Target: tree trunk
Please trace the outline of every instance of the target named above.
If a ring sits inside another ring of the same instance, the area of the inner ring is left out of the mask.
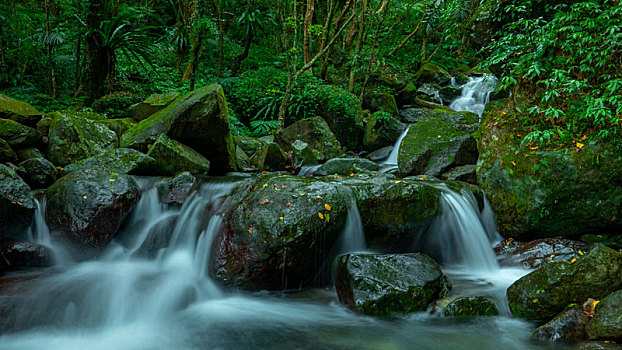
[[[102,93],[104,84],[110,71],[108,56],[102,46],[101,37],[98,35],[97,30],[104,19],[104,0],[92,0],[89,6],[87,17],[87,23],[90,34],[85,39],[85,49],[88,60],[87,67],[88,71],[86,84],[87,88],[87,99],[86,104],[91,105]]]
[[[364,33],[366,29],[365,22],[366,18],[365,13],[367,9],[367,0],[363,0],[361,4],[361,8],[359,16],[359,24],[356,47],[355,51],[355,55],[352,61],[352,66],[350,72],[349,82],[348,89],[350,92],[354,92],[355,72],[358,62],[358,56],[362,50]]]
[[[50,89],[50,95],[54,100],[56,97],[57,90],[56,83],[56,78],[55,65],[53,59],[52,50],[52,46],[49,42],[49,37],[51,33],[50,12],[51,11],[50,6],[49,0],[45,0],[44,7],[45,7],[46,25],[46,34],[48,37],[48,42],[45,43],[50,69],[51,84]]]
[[[236,61],[232,70],[232,76],[237,76],[237,74],[241,66],[243,60],[248,56],[250,49],[253,37],[253,32],[249,31],[245,41],[245,44],[243,52],[236,58]]]
[[[349,1],[345,4],[339,17],[335,23],[334,29],[336,33],[341,26],[346,17],[345,17],[353,2],[353,0],[347,0]],[[325,56],[320,75],[320,79],[326,80],[327,70],[330,58],[332,56],[333,48],[332,45]],[[325,30],[328,31],[328,28]]]
[[[307,64],[312,58],[310,45],[311,37],[310,29],[312,24],[314,12],[314,6],[315,0],[307,0],[307,4],[306,9],[304,20],[303,45],[303,54],[304,64]]]

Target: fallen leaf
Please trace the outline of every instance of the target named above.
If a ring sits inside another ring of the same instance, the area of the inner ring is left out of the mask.
[[[261,174],[268,174],[269,172],[264,170],[264,171],[261,172]]]
[[[252,233],[253,229],[254,228],[250,227],[248,229],[248,233]]]
[[[576,144],[577,148],[582,149],[584,146],[584,144],[582,143],[577,142]]]
[[[264,188],[268,186],[269,185],[265,184],[261,187],[265,187]]]
[[[284,217],[282,216],[278,219],[283,220],[284,220]]]
[[[515,166],[516,166],[516,163],[513,161],[511,161],[512,165]]]
[[[116,181],[116,179],[109,179],[110,182],[112,182]]]
[[[260,205],[261,203],[262,205],[267,203],[270,201],[268,199],[264,199],[260,201]]]
[[[331,210],[331,206],[328,204],[324,204],[324,206],[326,209],[326,210],[330,211]]]
[[[318,217],[323,220],[324,219],[324,215],[320,212],[318,212]]]

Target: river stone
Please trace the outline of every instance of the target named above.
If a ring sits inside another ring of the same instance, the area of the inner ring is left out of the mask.
[[[476,165],[471,164],[469,165],[458,166],[452,169],[447,173],[441,174],[441,179],[460,181],[467,182],[476,185],[477,183]]]
[[[161,134],[150,148],[147,155],[155,159],[157,165],[165,174],[174,174],[183,171],[188,171],[196,175],[207,175],[210,168],[210,161],[198,152],[187,146],[177,141],[170,138],[165,134]]]
[[[439,92],[441,88],[438,84],[430,83],[424,83],[417,89],[418,97],[422,100],[438,104],[442,102]]]
[[[237,147],[241,148],[244,152],[244,153],[250,157],[257,151],[264,146],[267,142],[256,138],[245,136],[235,136],[234,139]],[[269,141],[272,142],[274,141]]]
[[[508,303],[513,315],[518,318],[529,320],[544,322],[548,321],[572,303],[582,303],[589,298],[599,299],[622,288],[622,254],[603,245],[597,244],[586,254],[574,263],[560,262],[555,262],[544,265],[513,283],[507,290]]]
[[[287,162],[287,157],[281,148],[274,142],[270,142],[265,144],[255,152],[255,153],[251,158],[251,163],[258,169],[271,171],[282,170],[286,168]]]
[[[416,101],[417,97],[417,88],[412,82],[408,82],[405,87],[398,91],[395,96],[396,103],[399,109],[407,105],[411,105]]]
[[[24,102],[16,100],[4,95],[0,95],[0,118],[13,120],[21,124],[34,127],[41,118],[42,114],[32,106]]]
[[[466,318],[480,316],[495,316],[499,314],[499,312],[493,300],[487,297],[481,296],[475,297],[464,297],[458,298],[450,302],[443,310],[442,314],[446,317]]]
[[[163,109],[172,103],[181,96],[178,92],[173,91],[161,94],[154,94],[150,95],[147,99],[141,102],[135,104],[130,107],[130,112],[133,118],[139,121],[141,121],[147,118],[157,112]]]
[[[375,150],[387,146],[393,145],[405,129],[407,127],[396,118],[385,113],[381,112],[376,112],[371,115],[366,124],[365,132],[363,142],[364,147],[369,150]]]
[[[236,144],[236,160],[239,166],[243,167],[244,168],[255,167],[251,163],[250,157],[238,146]]]
[[[405,254],[360,254],[354,253],[337,256],[333,264],[333,278],[336,290],[340,301],[356,312],[377,316],[386,316],[394,314],[407,313],[426,310],[429,304],[439,297],[448,283],[439,265],[426,255],[417,253]]]
[[[0,119],[0,138],[4,140],[14,150],[31,146],[40,141],[41,137],[40,133],[36,130],[18,123],[12,120],[6,119]]]
[[[48,139],[50,126],[52,122],[52,118],[48,117],[43,117],[36,125],[36,130],[40,133],[44,140],[44,141]]]
[[[52,184],[57,179],[58,171],[56,168],[51,162],[44,158],[30,158],[20,163],[19,166],[18,172],[27,183],[34,188],[45,188]]]
[[[587,326],[587,333],[590,339],[603,339],[622,340],[622,290],[618,290],[618,291],[600,300],[600,301],[596,306],[594,316],[589,322]]]
[[[520,265],[526,268],[535,268],[539,267],[545,263],[556,261],[570,262],[574,259],[580,259],[583,253],[588,251],[590,246],[589,244],[562,238],[548,238],[535,240],[527,242],[521,242],[510,238],[499,243],[494,249],[499,258],[500,264],[507,266],[515,266]]]
[[[133,126],[136,124],[132,119],[128,118],[119,118],[117,119],[108,119],[102,120],[99,122],[105,125],[116,134],[118,139],[120,139],[123,133],[124,133]]]
[[[387,159],[390,155],[394,148],[394,146],[386,146],[370,153],[366,156],[366,158],[372,161],[377,162]]]
[[[399,117],[398,107],[394,96],[388,92],[375,90],[367,90],[363,96],[362,107],[368,110],[373,113],[376,112],[384,112],[390,114],[392,117],[397,118]]]
[[[406,108],[400,111],[400,120],[404,123],[415,123],[424,119],[428,117],[432,112],[432,110],[425,108],[419,108],[409,107],[411,108]]]
[[[75,171],[82,171],[87,169],[98,168],[106,169],[111,171],[133,175],[157,175],[162,173],[156,163],[155,159],[147,155],[133,149],[125,148],[119,148],[107,151],[96,156],[90,157],[74,163],[70,164],[62,169],[65,174]]]
[[[293,150],[292,145],[297,139],[307,143],[316,153],[319,162],[338,157],[342,155],[343,151],[340,144],[324,119],[318,117],[314,117],[298,121],[280,131],[274,134],[275,141],[285,152],[289,152]]]
[[[581,306],[575,305],[563,311],[552,320],[537,328],[532,335],[532,339],[540,341],[551,341],[578,342],[584,340],[586,337],[586,325],[588,322],[588,318]]]
[[[227,103],[221,85],[213,84],[193,91],[178,99],[167,107],[145,119],[124,133],[121,139],[121,146],[136,149],[146,153],[162,133],[173,139],[193,149],[209,160],[214,174],[223,174],[227,172],[237,170],[237,163],[235,153],[235,144],[230,131]]]
[[[39,244],[31,242],[24,242],[8,241],[0,244],[0,251],[5,259],[0,258],[0,264],[6,264],[5,270],[16,270],[34,267],[46,267],[51,265],[51,255],[48,248]]]
[[[77,112],[68,110],[53,113],[50,115],[53,119],[50,125],[48,140],[48,149],[47,151],[48,159],[57,165],[62,166],[90,157],[95,156],[109,150],[117,147],[117,135],[105,125],[100,123],[96,119],[97,115],[93,113],[81,112]]]
[[[51,232],[58,234],[67,241],[88,248],[98,248],[103,246],[114,237],[122,223],[138,201],[141,194],[137,182],[130,176],[125,174],[113,173],[103,169],[83,169],[85,170],[70,173],[55,182],[47,191],[47,220]]]
[[[426,83],[433,83],[441,85],[447,83],[451,80],[451,75],[447,71],[440,67],[436,65],[431,63],[427,63],[420,68],[415,74],[416,83],[419,85]]]
[[[296,168],[306,165],[314,165],[318,163],[318,159],[319,153],[312,149],[309,144],[303,141],[299,140],[295,140],[291,145],[293,153],[294,159],[294,163]]]
[[[19,237],[31,224],[36,206],[34,198],[30,192],[30,187],[18,176],[14,170],[4,165],[0,164],[0,238]]]
[[[158,194],[161,202],[166,203],[172,203],[183,204],[191,193],[199,188],[199,180],[189,172],[182,172],[171,178],[167,178],[162,180],[157,183]]]
[[[33,147],[29,147],[29,148],[22,149],[18,151],[17,150],[17,155],[20,161],[24,161],[33,158],[45,158],[44,154],[38,149]]]
[[[4,163],[9,162],[14,163],[18,161],[18,157],[17,155],[10,146],[7,142],[0,138],[0,163]]]
[[[359,174],[360,173],[371,173],[376,172],[381,168],[378,164],[369,160],[360,158],[334,158],[321,165],[313,174],[317,176],[332,175],[336,174],[339,175],[349,175],[353,173]]]
[[[462,92],[462,88],[458,86],[451,85],[447,85],[440,88],[439,92],[440,96],[442,99],[444,103],[448,105],[457,98],[461,96]]]

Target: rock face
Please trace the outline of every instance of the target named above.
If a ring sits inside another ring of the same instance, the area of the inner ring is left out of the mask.
[[[0,265],[6,264],[5,268],[8,270],[17,270],[25,268],[51,266],[52,261],[47,247],[31,242],[19,242],[11,241],[0,244],[0,251],[5,259],[0,258]]]
[[[580,259],[583,253],[589,251],[589,245],[581,242],[560,238],[547,238],[526,242],[520,242],[513,239],[504,240],[494,248],[497,255],[500,255],[500,263],[504,265],[511,266],[520,265],[527,268],[536,268],[545,263],[556,261],[570,262],[574,259]]]
[[[285,152],[289,152],[293,150],[291,144],[297,140],[300,140],[308,144],[316,153],[318,157],[318,161],[322,162],[328,159],[339,157],[343,154],[340,143],[337,140],[326,122],[320,117],[305,119],[297,122],[285,128],[281,132],[274,134],[275,141]]]
[[[93,156],[100,154],[117,147],[117,135],[105,125],[93,119],[89,113],[85,113],[69,111],[61,111],[51,114],[52,120],[50,126],[48,140],[48,149],[47,154],[50,161],[56,165],[64,166],[71,163]]]
[[[42,114],[30,105],[24,102],[18,101],[4,95],[0,95],[0,118],[12,120],[24,125],[34,127],[41,118]]]
[[[438,176],[456,166],[475,164],[478,157],[476,140],[469,134],[477,128],[477,116],[468,112],[462,112],[452,113],[439,111],[412,125],[402,141],[399,151],[398,162],[399,171],[403,176],[424,174],[434,176]]]
[[[443,310],[442,314],[446,317],[466,318],[480,316],[494,316],[499,314],[498,310],[493,300],[487,297],[481,296],[476,297],[461,297],[450,302]]]
[[[0,239],[3,237],[18,237],[29,227],[32,220],[35,208],[35,203],[34,198],[30,192],[30,187],[10,168],[4,165],[0,164]]]
[[[124,174],[112,174],[108,171],[100,169],[87,169],[82,171],[70,173],[57,181],[47,190],[48,201],[47,210],[47,220],[52,232],[59,232],[65,240],[78,245],[91,248],[99,248],[106,244],[115,234],[140,197],[139,187],[133,178]]]
[[[147,155],[155,159],[157,166],[164,172],[168,174],[174,174],[181,171],[189,171],[196,175],[207,175],[210,168],[210,162],[202,155],[188,146],[169,138],[166,134],[161,134],[148,151]]]
[[[447,287],[447,281],[438,264],[424,254],[389,254],[385,255],[375,254],[345,254],[337,257],[333,265],[333,277],[336,290],[340,301],[356,312],[378,316],[385,316],[394,314],[424,311],[430,303],[440,296]]]
[[[394,117],[382,112],[376,112],[367,120],[363,142],[364,147],[369,150],[375,150],[387,146],[393,145],[407,126]]]
[[[476,165],[471,164],[469,165],[458,166],[452,169],[448,172],[440,176],[442,179],[460,181],[469,183],[477,185]]]
[[[12,162],[13,163],[17,162],[18,158],[17,154],[16,154],[7,142],[0,138],[0,163]]]
[[[178,99],[172,104],[142,121],[127,131],[121,138],[121,146],[137,149],[142,152],[147,152],[150,145],[154,144],[158,136],[163,134],[197,151],[209,160],[214,174],[223,174],[237,169],[234,140],[230,132],[228,111],[225,97],[221,86],[216,84],[198,89]]]
[[[371,173],[376,172],[380,169],[379,165],[367,159],[355,158],[334,158],[321,165],[314,173],[314,175],[319,176],[338,174],[339,175],[348,175],[352,173],[360,174],[361,173]]]
[[[29,147],[29,148],[22,149],[17,152],[17,155],[20,160],[23,161],[33,158],[45,158],[44,154],[38,149],[33,147]]]
[[[622,339],[622,290],[620,290],[604,298],[596,305],[594,317],[590,321],[587,326],[587,333],[590,339],[611,339],[618,340]]]
[[[510,286],[507,291],[508,303],[513,315],[519,318],[537,321],[548,321],[572,303],[582,303],[589,298],[599,299],[622,288],[622,254],[602,245],[595,245],[585,256],[574,263],[556,262],[543,265],[537,270],[523,277]]]
[[[161,202],[166,203],[172,203],[183,204],[190,194],[199,187],[198,179],[189,172],[182,172],[171,178],[164,179],[157,184],[158,194]]]
[[[580,306],[575,305],[559,314],[552,320],[537,328],[532,335],[532,339],[540,341],[553,341],[576,342],[584,340],[586,337],[586,325],[588,321],[588,317]]]
[[[504,115],[515,112],[510,100],[499,100],[487,103],[482,119],[482,126],[478,142],[480,157],[478,164],[478,179],[497,216],[500,226],[505,234],[518,238],[524,237],[535,238],[563,235],[569,237],[591,233],[598,234],[619,232],[622,227],[622,170],[622,152],[616,150],[613,145],[584,141],[584,147],[578,150],[547,151],[521,146],[522,137],[518,137],[511,124],[494,123]]]
[[[62,171],[66,174],[75,171],[81,171],[94,168],[100,168],[122,173],[134,175],[161,175],[162,173],[158,167],[154,158],[133,149],[125,148],[119,148],[107,151],[96,156],[90,157],[75,163],[67,165]]]
[[[45,188],[53,183],[57,179],[58,172],[54,165],[51,162],[44,158],[31,158],[20,163],[18,171],[25,181],[34,188]]]
[[[36,144],[41,138],[40,133],[36,130],[18,123],[12,120],[6,119],[0,119],[0,138],[2,139],[14,150],[27,147]]]
[[[163,109],[172,103],[178,98],[180,97],[180,93],[172,91],[174,92],[170,92],[162,94],[154,94],[149,96],[146,100],[133,105],[130,108],[130,112],[133,118],[139,121],[143,120],[147,118],[157,112]]]

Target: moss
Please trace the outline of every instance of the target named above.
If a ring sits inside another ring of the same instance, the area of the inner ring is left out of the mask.
[[[32,106],[24,102],[16,100],[4,95],[0,95],[0,118],[12,120],[22,124],[34,127],[41,118],[42,114]]]
[[[188,171],[195,175],[207,175],[210,168],[210,162],[203,156],[191,148],[181,143],[171,139],[165,134],[161,134],[152,146],[147,154],[154,159],[159,168],[172,175],[182,171]]]
[[[36,130],[18,123],[12,120],[6,119],[0,119],[0,137],[13,148],[22,148],[30,146],[38,142],[41,137],[40,133]]]

